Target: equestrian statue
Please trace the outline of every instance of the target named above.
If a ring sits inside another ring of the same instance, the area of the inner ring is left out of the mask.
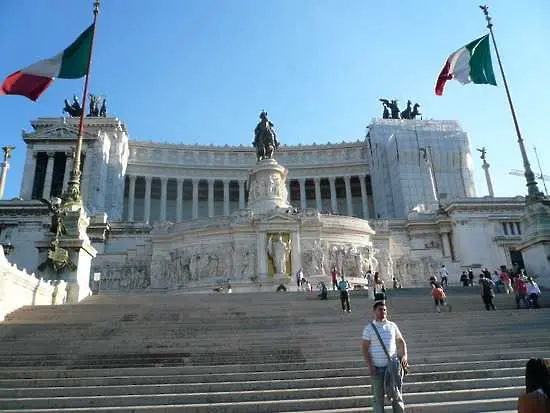
[[[279,142],[274,131],[274,125],[268,118],[267,112],[263,111],[259,114],[260,120],[255,129],[255,138],[252,145],[256,148],[257,161],[268,159],[272,159],[274,151],[280,146]]]

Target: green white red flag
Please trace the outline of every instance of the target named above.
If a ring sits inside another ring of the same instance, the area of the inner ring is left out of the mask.
[[[48,59],[39,61],[8,76],[4,81],[0,87],[0,95],[22,95],[34,101],[48,88],[55,78],[68,79],[76,79],[85,76],[87,72],[94,27],[93,23],[68,47],[62,52]]]
[[[473,41],[454,52],[448,58],[437,80],[435,90],[435,94],[441,96],[443,92],[447,80],[455,79],[463,84],[471,83],[480,84],[489,84],[497,86],[493,70],[490,51],[489,34],[488,34]]]

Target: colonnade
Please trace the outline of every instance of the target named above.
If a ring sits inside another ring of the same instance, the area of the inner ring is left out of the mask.
[[[126,182],[124,219],[131,221],[141,221],[145,222],[173,220],[178,221],[207,217],[226,216],[235,210],[245,208],[248,197],[247,181],[242,179],[190,178],[173,178],[136,175],[127,175]],[[316,208],[322,212],[367,218],[373,217],[372,191],[370,187],[370,176],[348,176],[320,178],[322,177],[289,179],[286,183],[291,204],[302,209],[309,208]]]

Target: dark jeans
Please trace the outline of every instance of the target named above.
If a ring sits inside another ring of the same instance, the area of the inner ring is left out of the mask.
[[[484,294],[482,297],[484,303],[486,308],[486,310],[496,310],[493,300],[494,299],[493,295],[488,294]]]
[[[350,307],[349,294],[347,291],[341,291],[340,294],[340,298],[343,312],[344,311],[350,311]]]
[[[534,293],[533,293],[529,295],[529,298],[531,302],[533,307],[536,308],[540,308],[540,306],[538,302],[538,295]]]
[[[384,379],[386,368],[384,367],[376,367],[377,372],[375,376],[371,376],[371,385],[372,389],[373,401],[374,413],[384,413]],[[392,407],[393,413],[404,413],[404,404],[401,391],[400,390],[399,396],[392,401]]]

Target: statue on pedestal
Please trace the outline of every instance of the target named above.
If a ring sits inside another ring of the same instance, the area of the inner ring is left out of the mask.
[[[273,124],[268,118],[267,112],[263,111],[260,114],[260,120],[255,129],[255,138],[252,145],[256,148],[257,160],[258,162],[265,159],[271,159],[275,150],[279,147],[279,142],[274,131]]]
[[[269,238],[267,251],[269,256],[273,259],[276,274],[286,274],[287,258],[290,251],[290,241],[285,242],[282,237],[280,232],[274,242],[274,235]]]

